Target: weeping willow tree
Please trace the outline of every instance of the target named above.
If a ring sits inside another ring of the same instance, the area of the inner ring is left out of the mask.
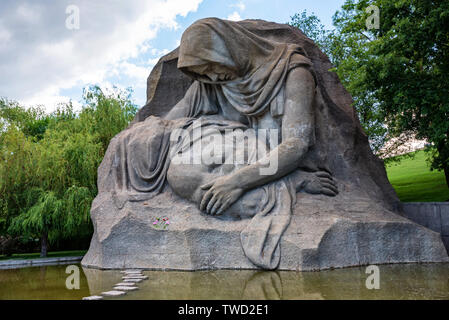
[[[28,189],[35,184],[36,161],[32,160],[37,157],[36,142],[40,140],[48,122],[45,118],[43,110],[37,108],[27,110],[16,103],[4,99],[0,99],[0,184],[0,235],[5,235],[12,220],[25,205]],[[31,129],[36,127],[39,122],[44,125],[37,131]]]
[[[107,94],[97,87],[91,87],[85,91],[84,99],[85,103],[81,111],[75,113],[71,104],[60,105],[57,111],[49,115],[32,109],[27,110],[16,103],[2,100],[2,130],[0,134],[0,224],[0,232],[41,240],[41,256],[46,256],[48,245],[63,239],[72,240],[91,237],[92,229],[89,214],[91,203],[97,192],[96,182],[97,170],[110,139],[117,133],[125,128],[135,115],[137,109],[130,99],[130,92],[117,90]]]

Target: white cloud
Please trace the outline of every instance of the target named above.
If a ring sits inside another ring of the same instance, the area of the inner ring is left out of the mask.
[[[146,79],[148,76],[151,70],[145,67],[134,65],[136,64],[130,63],[125,61],[120,64],[120,67],[121,73],[131,78],[135,79],[136,82],[137,80],[137,86],[142,87],[142,84],[146,84]]]
[[[153,58],[149,59],[147,63],[148,63],[148,65],[152,67],[157,64],[157,63],[161,57],[155,57],[157,58]]]
[[[17,17],[19,20],[23,20],[24,22],[29,24],[32,23],[32,24],[37,23],[40,21],[41,13],[41,9],[38,5],[27,3],[23,3],[18,6],[16,11]]]
[[[245,3],[244,5],[243,1],[239,1],[238,3],[232,4],[231,3],[230,7],[235,7],[239,9],[240,11],[244,11],[245,9]]]
[[[240,15],[237,11],[234,11],[234,12],[230,14],[227,18],[227,20],[237,21],[242,20],[242,19]]]
[[[2,46],[6,46],[8,42],[11,38],[11,33],[4,29],[0,29],[0,45]]]
[[[67,97],[60,95],[61,90],[85,85],[89,83],[104,83],[108,76],[121,72],[132,78],[142,77],[143,84],[150,70],[149,66],[131,63],[130,60],[151,49],[149,40],[154,39],[161,28],[179,28],[175,18],[179,15],[186,16],[189,12],[196,11],[201,0],[142,0],[112,1],[66,0],[54,1],[36,0],[31,3],[17,0],[1,0],[0,8],[0,95],[25,103],[38,103],[53,104],[60,99],[66,101]],[[66,28],[65,21],[68,16],[65,11],[66,7],[71,4],[78,6],[80,10],[80,29],[70,30]],[[49,109],[55,108],[49,105]]]
[[[152,48],[150,52],[152,56],[161,56],[166,54],[170,52],[170,50],[166,49],[162,49]]]
[[[59,87],[51,86],[37,93],[22,100],[21,102],[28,106],[35,105],[40,105],[46,108],[47,112],[51,112],[56,110],[58,104],[65,103],[72,101],[73,107],[74,105],[75,110],[79,110],[81,107],[81,102],[74,100],[67,96],[59,95]]]

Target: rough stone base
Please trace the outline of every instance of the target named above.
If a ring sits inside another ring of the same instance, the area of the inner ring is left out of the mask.
[[[415,222],[440,234],[449,254],[449,202],[412,202],[410,203],[402,203],[402,209],[404,216]]]
[[[208,269],[257,269],[244,255],[240,242],[240,233],[249,221],[224,221],[201,213],[194,205],[169,192],[165,192],[148,201],[136,202],[128,202],[122,210],[117,210],[108,192],[101,194],[94,201],[91,213],[95,228],[90,248],[82,261],[82,266],[106,269],[138,268],[151,269],[201,270]],[[282,237],[280,270],[293,270],[308,271],[371,264],[426,262],[449,262],[448,255],[439,234],[379,206],[367,199],[341,196],[333,198],[299,193],[291,224]],[[156,230],[152,226],[155,217],[168,217],[171,223],[166,230]]]

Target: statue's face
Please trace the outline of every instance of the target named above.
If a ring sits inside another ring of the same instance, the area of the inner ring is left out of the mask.
[[[204,76],[206,76],[212,80],[213,81],[229,81],[234,79],[237,78],[236,74],[232,71],[225,67],[218,64],[206,64],[202,65],[194,66],[189,67],[189,70],[194,73]]]

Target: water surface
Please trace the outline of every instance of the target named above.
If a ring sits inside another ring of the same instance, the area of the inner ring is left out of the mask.
[[[299,272],[283,271],[279,272],[255,271],[235,271],[227,270],[188,272],[172,271],[143,271],[150,278],[138,284],[139,290],[128,293],[124,296],[110,299],[266,299],[435,299],[449,299],[449,264],[406,264],[402,265],[380,265],[380,290],[367,290],[365,283],[368,276],[365,267],[350,268],[316,272]],[[22,268],[20,269],[0,270],[0,299],[78,299],[91,295],[98,295],[102,292],[111,290],[115,284],[121,281],[122,274],[118,271],[105,271],[83,268],[78,264],[80,272],[80,289],[67,289],[65,283],[69,274],[65,273],[67,265]]]

